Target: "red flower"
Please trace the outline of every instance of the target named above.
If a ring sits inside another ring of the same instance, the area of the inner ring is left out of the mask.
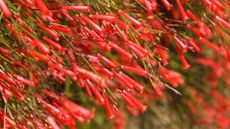
[[[178,86],[178,85],[183,83],[184,81],[180,74],[174,71],[167,69],[163,67],[162,67],[158,68],[158,70],[159,72],[165,80],[175,87]]]
[[[12,12],[10,11],[8,7],[4,1],[5,0],[0,0],[0,7],[5,17],[10,18],[12,16]]]

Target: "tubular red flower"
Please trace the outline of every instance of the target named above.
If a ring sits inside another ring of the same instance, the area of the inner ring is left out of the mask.
[[[76,59],[74,53],[72,49],[68,49],[67,53],[69,58],[72,63],[76,63]]]
[[[85,88],[83,87],[87,86],[87,84],[83,78],[79,77],[77,79],[78,84],[81,88]]]
[[[54,72],[52,74],[54,77],[55,78],[62,82],[66,82],[66,80],[62,73],[58,73]]]
[[[166,51],[164,50],[163,50],[162,46],[158,45],[157,46],[158,54],[160,55],[162,64],[164,65],[162,66],[166,66],[168,63],[168,55]]]
[[[115,118],[115,122],[114,123],[115,129],[125,129],[126,125],[126,123],[122,112],[117,109],[116,108]]]
[[[141,22],[135,19],[121,10],[118,10],[118,13],[126,18],[133,24],[137,27],[140,27],[142,25]]]
[[[212,3],[219,7],[219,8],[224,9],[225,6],[221,3],[215,0],[211,0]]]
[[[60,39],[58,34],[47,27],[41,23],[40,22],[36,24],[38,25],[38,26],[50,35],[57,41],[59,41],[59,39]]]
[[[36,59],[36,60],[40,60],[46,62],[50,61],[51,58],[50,57],[39,53],[35,51],[29,50],[27,52],[30,57]]]
[[[26,5],[31,7],[32,8],[36,7],[35,6],[35,4],[33,0],[26,0],[24,1]]]
[[[64,48],[60,45],[49,38],[45,36],[43,36],[43,40],[44,40],[58,50],[62,52],[66,50],[66,48]]]
[[[92,111],[80,106],[80,105],[77,104],[72,102],[73,101],[68,100],[64,98],[61,98],[60,102],[64,107],[65,108],[71,112],[78,115],[88,119],[90,120],[94,117],[94,113]]]
[[[198,19],[196,17],[191,11],[187,9],[186,12],[191,19],[200,27],[203,27],[204,25],[205,24]]]
[[[128,90],[132,89],[133,87],[132,83],[131,83],[127,80],[124,78],[123,77],[121,74],[115,73],[117,74],[115,74],[117,78],[118,78],[120,83],[126,88],[128,88]]]
[[[71,71],[64,68],[58,64],[55,64],[50,62],[48,63],[49,67],[59,70],[61,72],[62,72],[67,76],[71,78],[75,79],[76,77],[75,73]]]
[[[135,108],[128,105],[126,107],[129,112],[134,116],[137,116],[138,114],[138,112]]]
[[[115,21],[116,17],[115,16],[107,15],[102,15],[96,14],[92,15],[93,14],[89,15],[90,18],[97,19],[105,20],[110,21]]]
[[[180,74],[174,71],[167,69],[163,67],[159,67],[158,70],[158,71],[162,76],[165,80],[175,87],[178,86],[178,85],[183,83],[184,81]]]
[[[74,20],[74,18],[69,14],[67,10],[62,8],[61,11],[64,16],[71,22],[75,21]]]
[[[15,19],[19,22],[20,26],[21,24],[22,26],[25,30],[31,34],[34,34],[33,30],[18,16],[15,16]]]
[[[48,9],[46,5],[43,1],[44,0],[34,0],[34,2],[37,6],[41,13],[44,20],[51,21],[51,22],[55,20],[51,17],[53,16],[52,12]]]
[[[18,80],[20,82],[28,86],[34,86],[34,83],[31,81],[19,75],[15,74],[11,75]]]
[[[181,0],[176,0],[176,3],[179,9],[180,14],[184,24],[185,23],[186,23],[189,18],[188,18],[187,14],[186,14],[184,9],[180,1]]]
[[[120,54],[124,55],[127,59],[132,60],[133,56],[134,55],[132,55],[119,46],[117,44],[110,42],[109,41],[109,45],[110,45],[117,50]]]
[[[200,43],[201,42],[209,47],[215,51],[215,52],[219,52],[220,50],[220,48],[214,44],[205,39],[201,37],[199,39]]]
[[[99,58],[100,59],[110,66],[112,68],[116,68],[118,66],[111,61],[105,57],[100,54],[97,54],[97,55]]]
[[[12,98],[14,95],[14,94],[4,83],[0,82],[0,94],[1,92],[4,96],[5,97],[8,99]]]
[[[114,71],[110,70],[106,68],[103,68],[98,71],[102,72],[103,75],[104,73],[106,78],[107,77],[111,79],[112,79],[112,78],[114,75]]]
[[[161,0],[164,5],[168,11],[169,10],[172,8],[172,4],[169,3],[168,0]]]
[[[184,69],[188,69],[190,66],[186,60],[182,52],[177,48],[177,52],[179,56],[182,63]]]
[[[136,44],[129,40],[128,40],[124,42],[128,45],[126,46],[129,46],[131,50],[133,50],[136,55],[137,53],[137,56],[141,58],[145,57],[148,53],[148,51],[142,47]]]
[[[127,75],[122,72],[119,72],[119,73],[122,77],[130,82],[136,90],[137,90],[141,93],[143,93],[144,89],[144,86],[140,84]]]
[[[163,95],[164,97],[164,94],[162,90],[159,86],[158,83],[153,83],[152,85],[158,96],[162,97]]]
[[[82,28],[85,32],[87,35],[87,36],[91,36],[94,40],[101,41],[102,39],[99,35],[92,30],[91,31],[88,27],[84,26],[86,27]],[[101,46],[100,45],[100,47],[101,47]]]
[[[230,23],[229,23],[220,17],[219,16],[215,16],[215,18],[218,22],[229,30],[230,30]]]
[[[199,64],[206,65],[211,67],[215,66],[215,62],[214,62],[210,59],[206,58],[208,59],[204,58],[200,58],[196,59],[196,62],[201,63]]]
[[[81,11],[90,12],[90,6],[63,6],[64,9],[69,10],[76,11],[74,10],[78,11]]]
[[[148,75],[148,71],[143,69],[129,66],[125,66],[123,65],[120,67],[124,70],[130,71],[142,76],[146,77]]]
[[[201,0],[203,3],[204,4],[209,8],[211,8],[212,4],[210,0]]]
[[[115,27],[117,33],[118,33],[124,42],[126,42],[128,40],[128,36],[123,32],[125,31],[122,31],[116,24]],[[113,37],[112,37],[114,41],[117,41],[117,38]]]
[[[135,47],[130,45],[129,44],[129,48],[140,58],[142,58],[146,56]]]
[[[223,13],[223,10],[220,9],[223,9],[219,6],[219,5],[221,5],[216,2],[214,2],[214,0],[209,1],[211,0],[204,0],[203,2],[209,9],[218,14]]]
[[[162,30],[164,29],[161,23],[156,19],[152,16],[149,16],[148,19],[149,19],[151,24],[155,29]]]
[[[129,99],[130,99],[130,100],[142,113],[148,108],[144,105],[131,95],[125,91],[121,92]]]
[[[207,35],[205,34],[198,29],[188,24],[187,27],[191,30],[199,37],[203,37],[203,38]]]
[[[92,97],[92,93],[87,83],[84,81],[85,85],[84,87],[86,91],[88,96],[91,97]]]
[[[54,116],[58,116],[61,115],[61,110],[50,104],[46,102],[40,98],[37,98],[39,104],[40,103],[46,111],[51,112]]]
[[[43,0],[34,0],[34,1],[38,8],[41,12],[43,14],[49,14],[50,12],[50,11],[47,7],[45,3],[44,4]]]
[[[146,8],[149,12],[152,12],[154,9],[151,3],[147,0],[142,0],[141,2]]]
[[[74,118],[82,124],[85,122],[85,119],[82,117],[75,114],[72,114]]]
[[[178,39],[178,37],[174,35],[173,37],[172,35],[172,37],[178,46],[179,47],[181,48],[183,53],[187,51],[187,47],[182,41]]]
[[[10,53],[10,50],[6,49],[7,48],[0,47],[0,52],[1,52],[7,55],[8,54]]]
[[[49,116],[46,118],[47,123],[49,124],[52,129],[60,129],[56,122],[55,121],[53,117]]]
[[[229,62],[230,62],[230,48],[226,48],[226,57]]]
[[[106,42],[102,41],[97,41],[99,42],[96,42],[101,49],[106,51],[110,51],[112,47]]]
[[[103,32],[103,29],[91,20],[87,17],[85,15],[81,14],[80,17],[92,27],[100,36]]]
[[[124,100],[129,106],[134,107],[135,107],[135,104],[125,95],[121,92],[120,93],[121,95]]]
[[[55,25],[50,25],[49,28],[54,30],[58,31],[68,34],[72,35],[70,34],[72,34],[72,30],[68,27],[66,27]]]
[[[69,100],[62,97],[58,96],[52,92],[49,91],[45,89],[43,89],[42,92],[44,93],[50,98],[54,100],[63,106],[63,108],[65,108],[69,112],[79,116],[81,116],[87,119],[91,120],[94,116],[94,112],[83,107]],[[67,115],[69,114],[64,114]]]
[[[102,106],[103,104],[104,106],[105,101],[104,98],[100,93],[93,83],[88,79],[87,78],[86,82],[90,88],[91,90],[94,94]]]
[[[12,85],[17,86],[16,82],[10,77],[7,75],[1,70],[0,71],[0,78],[7,82],[8,83]]]
[[[35,38],[34,37],[33,42],[39,49],[39,50],[45,54],[49,54],[50,52],[49,48],[48,48],[42,43],[37,39]]]
[[[188,38],[189,43],[191,44],[195,51],[199,53],[201,50],[200,46],[196,45],[198,44],[194,42],[196,41],[192,40],[194,39]]]
[[[12,13],[4,1],[5,0],[0,0],[0,7],[3,13],[6,18],[10,18],[12,15]]]
[[[79,67],[75,64],[73,65],[74,69],[74,71],[75,69],[77,73],[78,72],[85,77],[90,79],[91,80],[92,80],[99,84],[102,89],[106,88],[105,87],[105,80],[101,77],[89,71]]]
[[[123,30],[127,30],[129,27],[127,24],[116,18],[114,21],[114,22],[120,26]]]
[[[157,10],[157,9],[159,5],[158,6],[158,1],[156,0],[149,0],[151,1],[153,10]]]
[[[57,103],[60,99],[60,97],[54,93],[45,89],[42,89],[42,93],[43,93],[48,97],[56,101]]]
[[[110,105],[108,97],[104,94],[102,94],[105,100],[105,102],[104,106],[108,119],[112,119],[116,116],[115,115],[113,111],[111,106]]]

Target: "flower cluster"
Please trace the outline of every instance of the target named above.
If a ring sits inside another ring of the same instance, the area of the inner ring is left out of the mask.
[[[228,0],[223,0],[221,3],[216,0],[203,0],[199,1],[177,0],[173,2],[166,0],[125,0],[109,2],[103,0],[75,2],[77,1],[70,2],[53,0],[18,0],[12,1],[0,0],[0,8],[3,15],[0,19],[0,92],[2,97],[0,111],[0,127],[25,129],[30,128],[48,128],[57,129],[67,127],[74,129],[76,121],[83,123],[92,120],[95,115],[93,109],[87,108],[83,106],[75,99],[71,100],[66,91],[63,95],[63,89],[67,89],[71,86],[77,85],[76,89],[84,91],[90,99],[94,101],[97,106],[104,108],[108,118],[115,120],[114,124],[117,129],[121,129],[125,127],[124,117],[119,107],[122,100],[125,104],[127,109],[131,114],[136,115],[140,112],[144,112],[147,108],[147,104],[141,96],[153,96],[162,97],[166,94],[162,91],[167,88],[177,93],[179,93],[175,88],[185,82],[181,74],[170,68],[171,61],[177,59],[170,59],[172,55],[177,54],[183,68],[187,69],[191,67],[186,58],[185,54],[189,55],[191,51],[196,54],[202,53],[206,54],[204,49],[209,48],[212,54],[216,52],[217,56],[210,59],[203,57],[195,58],[195,62],[209,66],[218,74],[212,76],[213,88],[217,82],[216,78],[223,77],[228,86],[230,82],[228,72],[223,69],[222,64],[230,71],[229,63],[230,57],[230,51],[226,36],[229,32],[230,28],[230,24],[227,20],[228,14],[224,12],[229,10]],[[197,8],[193,7],[197,3],[205,9],[204,13],[196,14]],[[222,114],[217,113],[218,119],[228,121],[230,120]],[[222,43],[213,41],[214,36],[222,36]],[[219,98],[224,98],[217,92],[212,93]],[[226,122],[221,127],[227,127],[230,122]],[[198,102],[203,106],[203,102],[200,98]],[[219,61],[218,56],[225,59]],[[196,92],[192,92],[194,96],[197,96]],[[192,102],[188,104],[191,106]]]

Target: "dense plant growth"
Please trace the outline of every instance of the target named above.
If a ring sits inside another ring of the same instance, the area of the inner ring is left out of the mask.
[[[176,112],[181,115],[176,117],[180,121],[178,126],[173,128],[192,128],[197,126],[204,128],[230,128],[230,96],[229,92],[230,82],[230,39],[229,35],[230,25],[229,21],[230,2],[225,0],[106,0],[0,0],[0,120],[0,127],[5,129],[12,128],[24,129],[35,128],[43,129],[47,128],[56,129],[68,127],[72,129],[79,128],[111,128],[111,122],[103,123],[107,119],[111,119],[115,129],[124,129],[129,115],[142,115],[146,111],[151,112],[160,120],[164,121],[160,105],[164,104],[169,105],[165,109],[169,112]],[[169,128],[163,124],[162,127]]]

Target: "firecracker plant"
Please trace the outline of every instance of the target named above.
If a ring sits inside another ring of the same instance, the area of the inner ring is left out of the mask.
[[[187,115],[188,124],[187,128],[200,127],[204,128],[222,129],[230,127],[230,96],[229,92],[230,82],[230,24],[229,20],[230,0],[0,0],[0,129],[25,129],[36,128],[40,129],[83,128],[105,128],[124,129],[129,121],[129,115],[138,115],[143,117],[144,112],[157,112],[161,110],[157,103],[164,101],[169,105],[166,110]],[[181,125],[172,128],[181,128],[185,120],[180,119]]]

